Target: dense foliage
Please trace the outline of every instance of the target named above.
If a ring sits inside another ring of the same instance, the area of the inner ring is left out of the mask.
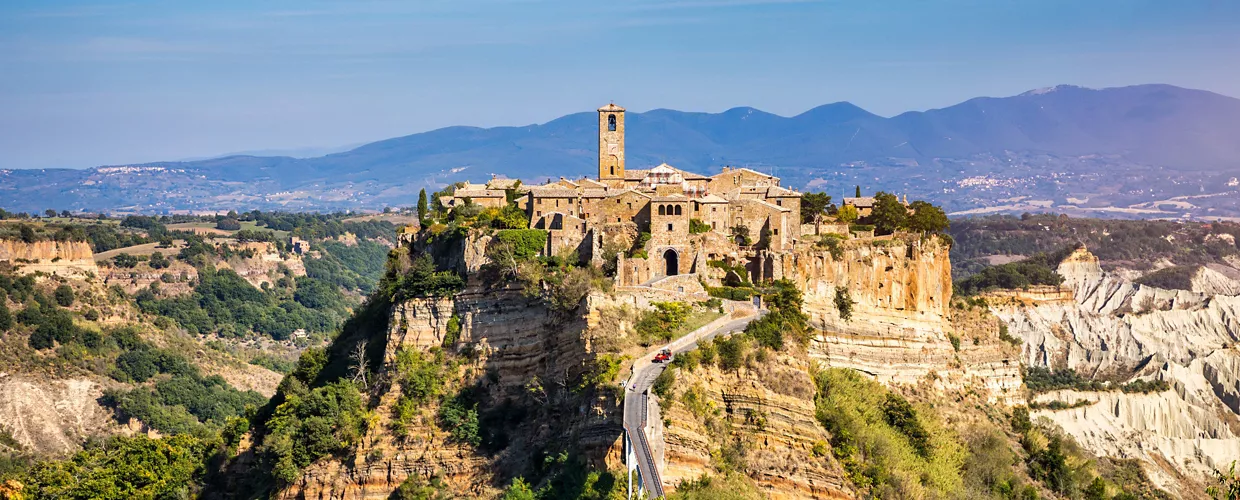
[[[1165,258],[1180,266],[1197,265],[1221,261],[1223,257],[1240,254],[1235,242],[1240,241],[1240,224],[1229,222],[1200,223],[1153,220],[1132,220],[1069,218],[1065,215],[1047,214],[1025,214],[1019,217],[1005,215],[954,220],[950,233],[957,243],[951,250],[954,272],[958,275],[970,271],[973,260],[992,255],[1031,255],[1051,252],[1083,244],[1106,265],[1122,265],[1137,269],[1145,269]]]
[[[385,270],[384,265],[389,249],[380,243],[369,240],[361,240],[351,246],[332,240],[325,240],[317,245],[321,256],[317,258],[306,258],[304,262],[307,276],[351,290],[357,290],[367,294],[372,291],[383,276]]]
[[[276,281],[275,286],[265,290],[256,289],[232,270],[217,270],[207,267],[199,271],[198,281],[190,295],[170,298],[159,298],[151,289],[145,289],[136,296],[138,306],[145,312],[169,317],[191,333],[217,333],[223,336],[239,336],[251,332],[267,335],[278,340],[287,339],[295,329],[305,329],[311,332],[329,332],[336,328],[347,315],[351,304],[341,293],[339,289],[310,277],[284,277]]]
[[[1022,377],[1027,388],[1034,393],[1041,393],[1065,389],[1081,391],[1100,391],[1119,390],[1126,393],[1139,393],[1160,392],[1170,389],[1169,383],[1163,379],[1153,380],[1144,380],[1140,379],[1126,384],[1114,384],[1110,382],[1085,378],[1072,369],[1051,370],[1044,367],[1024,367],[1022,371]]]
[[[140,435],[135,437],[114,437],[101,444],[88,447],[65,460],[50,460],[37,463],[20,481],[23,485],[22,496],[32,499],[95,499],[126,500],[136,498],[190,498],[196,493],[198,480],[202,477],[207,459],[215,449],[217,443],[187,435],[181,435],[156,439]]]
[[[1138,278],[1135,282],[1142,285],[1171,290],[1182,290],[1191,291],[1193,288],[1192,280],[1200,268],[1197,266],[1174,266],[1158,270]]]
[[[802,311],[802,294],[793,281],[782,279],[773,282],[763,297],[764,304],[771,311],[760,318],[749,323],[744,333],[756,340],[759,345],[777,351],[784,349],[785,339],[789,338],[801,345],[808,343],[810,335],[808,319]]]

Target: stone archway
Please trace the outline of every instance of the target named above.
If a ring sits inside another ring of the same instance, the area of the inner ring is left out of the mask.
[[[666,264],[666,276],[674,276],[679,274],[679,270],[678,253],[673,249],[670,248],[665,251],[663,256]]]

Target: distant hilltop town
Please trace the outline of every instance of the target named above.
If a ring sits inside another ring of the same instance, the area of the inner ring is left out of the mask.
[[[625,157],[625,109],[612,103],[598,109],[598,170],[596,178],[561,179],[541,185],[527,185],[518,180],[494,177],[482,185],[466,182],[437,200],[445,210],[471,203],[486,208],[502,208],[514,202],[529,216],[529,227],[549,231],[546,255],[555,255],[566,249],[576,249],[584,259],[597,258],[609,239],[620,237],[642,250],[619,267],[620,285],[633,285],[668,276],[700,273],[707,262],[735,256],[738,249],[759,244],[764,251],[779,252],[791,250],[802,237],[826,232],[848,235],[848,224],[801,224],[802,193],[780,186],[780,177],[750,169],[725,167],[712,176],[682,170],[665,163],[648,169],[627,169]],[[843,200],[867,216],[874,199],[857,197]]]

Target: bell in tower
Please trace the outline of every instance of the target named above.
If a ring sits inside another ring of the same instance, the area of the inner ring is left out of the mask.
[[[625,164],[624,155],[624,121],[625,109],[612,103],[599,109],[599,180],[623,180]]]

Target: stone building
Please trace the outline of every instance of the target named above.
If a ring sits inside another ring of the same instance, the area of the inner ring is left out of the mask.
[[[786,251],[801,239],[800,193],[780,186],[779,177],[747,168],[723,167],[719,173],[708,176],[680,169],[665,163],[646,169],[627,169],[625,154],[625,109],[612,103],[598,109],[598,170],[596,178],[558,179],[537,186],[495,184],[495,179],[485,185],[466,184],[443,203],[456,206],[466,197],[483,206],[501,206],[506,203],[505,190],[521,186],[518,205],[526,210],[532,227],[546,229],[552,234],[547,249],[551,254],[567,248],[599,247],[620,237],[631,243],[639,234],[649,234],[644,256],[623,258],[622,282],[641,283],[669,276],[703,272],[707,258],[734,254],[742,248],[733,232],[739,225],[748,231],[752,250]]]

